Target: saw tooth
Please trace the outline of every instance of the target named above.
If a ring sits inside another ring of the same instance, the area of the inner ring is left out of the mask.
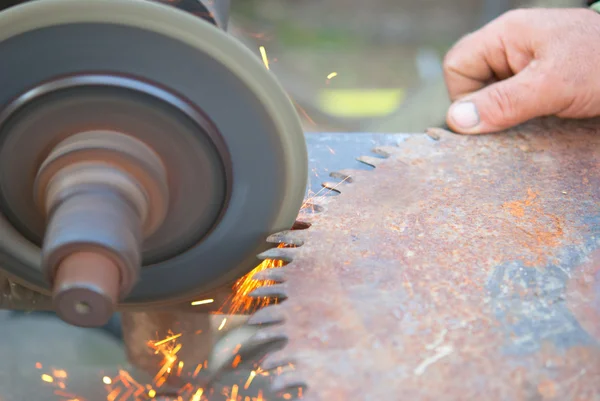
[[[288,298],[285,290],[286,288],[285,284],[277,284],[273,285],[264,286],[260,287],[251,292],[248,296],[254,298],[270,298],[282,300]]]
[[[253,326],[264,326],[283,323],[285,319],[284,314],[283,314],[279,305],[271,305],[262,308],[257,311],[248,319],[247,324]]]
[[[240,355],[246,355],[253,353],[254,349],[247,347],[247,343],[256,333],[258,327],[254,327],[245,325],[236,328],[224,335],[214,346],[209,358],[209,363],[210,369],[216,377],[218,376],[223,372],[229,369],[237,356]],[[237,352],[233,353],[231,351],[235,347]]]
[[[308,197],[304,202],[302,206],[297,219],[312,224],[312,221],[315,220],[315,216],[324,211],[325,211],[326,207],[331,201],[331,199],[337,197],[331,197],[326,194],[322,195],[318,193]]]
[[[268,259],[273,260],[280,260],[286,262],[291,262],[295,253],[296,248],[272,248],[262,253],[257,256],[259,260],[264,260]]]
[[[431,127],[433,128],[428,128],[426,131],[426,135],[432,139],[436,141],[438,141],[444,138],[445,137],[452,135],[457,135],[450,131],[442,128],[436,127]]]
[[[316,199],[312,199],[309,201],[305,202],[302,206],[302,208],[299,214],[301,216],[303,220],[310,220],[310,215],[318,214],[323,212],[325,209],[323,206],[316,203]]]
[[[372,150],[373,153],[381,156],[385,158],[389,158],[391,156],[399,150],[397,146],[380,146],[373,149]]]
[[[307,387],[306,383],[297,372],[293,371],[287,371],[273,377],[273,380],[271,384],[271,389],[274,393],[278,393],[293,392],[298,389]]]
[[[264,327],[258,330],[256,334],[249,339],[246,345],[255,349],[260,349],[269,354],[280,350],[284,348],[288,342],[288,338],[286,334],[281,331],[282,326],[278,325]]]
[[[341,170],[339,171],[332,172],[328,175],[332,178],[333,178],[337,179],[346,183],[350,183],[354,182],[352,176],[354,172],[347,170]]]
[[[303,246],[304,242],[302,231],[304,229],[293,229],[276,233],[269,236],[266,241],[270,243],[279,244],[283,244],[297,246]],[[309,223],[306,228],[310,227]]]
[[[269,268],[256,273],[252,277],[253,280],[260,281],[272,281],[276,283],[282,283],[286,281],[286,272],[285,268]]]
[[[324,182],[320,185],[324,188],[330,191],[332,191],[338,194],[340,194],[341,193],[340,186],[344,184],[341,182]]]
[[[429,146],[436,141],[434,138],[441,135],[440,131],[433,131],[433,137],[429,134],[425,133],[417,133],[408,135],[407,137],[399,142],[399,150],[409,147],[412,149],[420,145]]]
[[[272,352],[263,359],[260,364],[261,368],[267,371],[271,371],[282,367],[296,364],[296,358],[288,355],[282,350]]]
[[[369,156],[361,156],[356,159],[356,160],[364,164],[368,165],[372,167],[376,167],[385,159]]]
[[[296,220],[291,230],[294,231],[298,231],[305,230],[311,227],[311,223],[307,221],[297,220]],[[300,235],[299,232],[298,235]]]

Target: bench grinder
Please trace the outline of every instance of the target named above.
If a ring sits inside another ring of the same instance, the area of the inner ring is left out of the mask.
[[[229,7],[228,0],[153,1],[143,0],[34,0],[0,11],[0,280],[0,307],[7,309],[52,309],[69,324],[86,327],[102,326],[115,311],[164,310],[188,303],[221,288],[227,288],[257,265],[256,255],[267,249],[266,236],[292,227],[303,200],[307,181],[307,155],[302,129],[293,105],[270,72],[252,52],[225,33]]]

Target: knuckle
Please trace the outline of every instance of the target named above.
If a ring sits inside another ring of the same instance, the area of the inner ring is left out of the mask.
[[[512,9],[507,11],[498,18],[498,21],[501,21],[503,23],[513,25],[511,24],[520,23],[526,16],[529,10],[523,9]]]
[[[513,121],[517,115],[516,103],[514,94],[503,86],[491,87],[488,93],[489,106],[490,106],[488,115],[485,118],[489,124],[496,126],[502,126],[509,122]]]
[[[462,61],[464,54],[464,46],[465,42],[473,38],[473,33],[466,35],[457,42],[445,55],[442,63],[442,67],[445,72],[456,72],[461,69]]]
[[[458,58],[456,53],[457,53],[455,48],[453,48],[445,55],[443,61],[442,66],[444,71],[452,71],[457,69],[458,65]]]
[[[531,23],[533,16],[535,19],[535,16],[530,15],[530,10],[524,9],[513,9],[506,12],[499,17],[495,22],[495,29],[505,32],[519,32],[526,26]]]

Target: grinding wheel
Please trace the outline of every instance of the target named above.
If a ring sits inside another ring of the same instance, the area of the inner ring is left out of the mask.
[[[70,158],[94,156],[100,163],[107,152],[133,168],[126,171],[149,183],[136,199],[164,196],[163,209],[153,212],[140,207],[140,216],[154,213],[157,224],[129,230],[127,239],[134,243],[144,234],[139,275],[121,302],[121,306],[160,305],[186,301],[231,282],[252,269],[268,235],[291,227],[301,206],[307,180],[307,156],[302,129],[295,110],[280,86],[252,52],[210,23],[170,6],[141,0],[37,0],[0,12],[0,144],[0,265],[11,276],[38,291],[51,294],[51,281],[43,270],[42,247],[59,246],[54,242],[48,245],[49,232],[65,229],[56,223],[50,230],[46,213],[55,210],[37,198],[53,183],[46,171],[56,172]],[[80,225],[91,212],[102,226],[104,216],[114,216],[118,199],[107,197],[90,210],[81,209],[69,219]],[[111,259],[106,257],[86,264],[100,269]],[[144,153],[151,162],[135,164],[132,160]],[[112,171],[117,182],[125,186],[124,175]],[[93,178],[96,165],[84,172]],[[153,174],[139,173],[145,165]],[[122,202],[124,210],[132,207],[132,203]],[[78,135],[78,143],[70,139]]]

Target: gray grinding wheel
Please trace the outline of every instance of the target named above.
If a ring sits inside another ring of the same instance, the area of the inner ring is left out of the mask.
[[[246,273],[256,265],[256,255],[266,248],[265,239],[271,233],[291,227],[303,200],[307,178],[307,153],[301,126],[293,106],[272,75],[251,52],[222,31],[203,20],[169,6],[141,0],[39,0],[0,12],[0,239],[0,267],[39,292],[51,293],[40,267],[40,249],[45,221],[33,202],[34,173],[52,148],[68,135],[86,128],[124,131],[147,142],[164,158],[171,186],[169,211],[162,228],[145,242],[141,278],[124,304],[130,306],[184,301],[227,284]]]

